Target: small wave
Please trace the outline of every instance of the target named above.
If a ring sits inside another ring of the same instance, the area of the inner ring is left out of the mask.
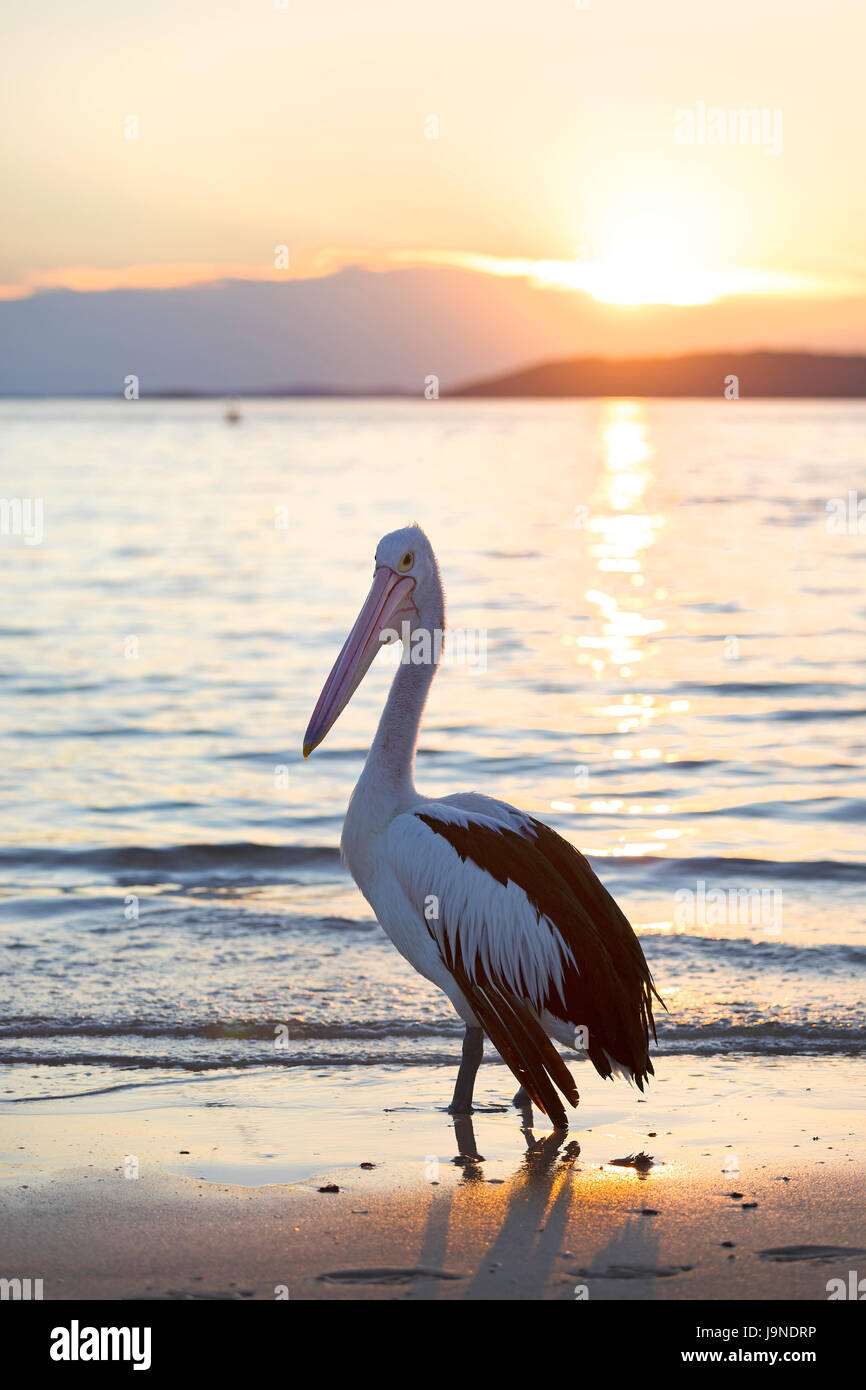
[[[58,739],[62,740],[128,738],[146,738],[149,742],[156,739],[201,738],[211,737],[223,739],[232,736],[230,730],[201,727],[155,728],[145,725],[126,725],[113,727],[65,727],[57,729],[40,728],[36,730],[28,728],[10,730],[4,737],[11,739],[34,740]]]
[[[767,720],[777,722],[811,722],[824,720],[857,719],[866,717],[866,709],[860,708],[836,708],[820,707],[818,708],[787,709],[765,712],[761,717]]]
[[[779,860],[713,856],[684,858],[655,856],[618,856],[600,861],[600,870],[608,877],[622,869],[646,870],[655,878],[675,879],[682,883],[708,877],[734,879],[741,885],[747,877],[771,879],[776,882],[788,880],[823,880],[866,884],[866,863],[831,860]]]
[[[640,936],[645,953],[652,959],[664,957],[666,963],[681,955],[691,963],[718,960],[727,965],[742,963],[752,967],[767,967],[781,972],[806,970],[824,976],[840,973],[849,976],[852,967],[866,967],[866,947],[842,943],[828,943],[817,946],[797,946],[780,940],[703,936],[684,933],[665,934],[645,933]]]
[[[343,872],[337,845],[273,845],[251,842],[221,843],[196,843],[163,847],[119,846],[74,850],[28,847],[0,850],[0,869],[23,868],[67,870],[82,869],[121,874],[145,872],[171,878],[213,870],[234,874],[250,871],[273,873],[277,882],[287,869],[309,868],[332,869]],[[831,860],[783,860],[712,856],[686,858],[671,856],[598,856],[590,854],[586,857],[609,879],[614,873],[647,872],[653,876],[686,881],[692,878],[712,876],[742,880],[747,875],[774,879],[812,879],[866,883],[866,863]]]
[[[234,873],[246,870],[279,872],[298,867],[340,867],[340,858],[337,846],[274,845],[246,842],[231,842],[222,844],[198,843],[157,848],[138,846],[122,846],[95,848],[84,850],[67,850],[26,847],[0,850],[0,868],[26,867],[65,870],[81,868],[108,873],[151,872],[169,877],[211,869]]]
[[[866,820],[866,800],[854,797],[850,798],[824,796],[794,800],[773,800],[729,806],[719,810],[690,812],[691,817],[716,819],[723,817],[800,820],[806,821],[825,820],[859,823]],[[654,795],[662,795],[654,791]]]
[[[808,1023],[776,1023],[765,1021],[754,1025],[718,1023],[673,1025],[659,1028],[659,1052],[713,1054],[747,1053],[761,1055],[780,1054],[825,1055],[862,1053],[866,1040],[866,1029],[860,1026],[845,1026],[822,1018]]]
[[[360,1046],[357,1039],[332,1041],[330,1046],[296,1045],[281,1053],[262,1047],[224,1048],[197,1055],[193,1053],[167,1054],[120,1049],[81,1048],[52,1054],[32,1047],[3,1048],[0,1058],[4,1066],[81,1067],[109,1067],[120,1071],[198,1074],[241,1070],[290,1070],[301,1067],[332,1068],[344,1071],[350,1068],[389,1065],[404,1067],[435,1066],[454,1068],[459,1060],[459,1038],[442,1039],[441,1046],[402,1045],[399,1038],[389,1037]],[[866,1045],[866,1029],[829,1026],[821,1020],[811,1025],[763,1025],[753,1028],[746,1025],[699,1025],[660,1030],[654,1055],[663,1059],[665,1055],[731,1056],[861,1056]],[[566,1052],[566,1060],[577,1066],[574,1056]],[[496,1063],[495,1053],[486,1060]]]
[[[18,1018],[7,1018],[0,1026],[0,1038],[131,1038],[216,1041],[266,1041],[273,1047],[277,1027],[287,1027],[289,1041],[306,1040],[379,1040],[387,1038],[418,1039],[451,1034],[462,1037],[463,1024],[455,1017],[453,1022],[422,1023],[410,1018],[372,1019],[357,1023],[319,1023],[290,1018],[258,1020],[204,1021],[190,1024],[174,1023],[161,1019],[125,1019],[114,1022],[76,1021],[23,1016]]]
[[[736,698],[767,695],[779,695],[787,697],[800,696],[861,695],[861,686],[839,682],[811,681],[802,682],[790,681],[739,682],[730,681],[721,682],[676,682],[674,688],[677,694],[708,695],[732,697]],[[660,693],[668,693],[669,688],[659,688]]]
[[[272,1023],[246,1023],[226,1027],[150,1030],[132,1025],[19,1031],[17,1036],[5,1036],[0,1047],[0,1061],[7,1065],[100,1066],[137,1070],[212,1071],[229,1068],[320,1066],[348,1067],[390,1063],[411,1066],[438,1064],[453,1065],[458,1056],[462,1027],[458,1020],[422,1025],[414,1020],[392,1020],[359,1024],[290,1024],[288,1035],[278,1047]],[[658,1020],[658,1052],[682,1054],[826,1055],[863,1053],[866,1031],[860,1019],[848,1022],[838,1016],[749,1021],[738,1018],[675,1020],[662,1013]]]

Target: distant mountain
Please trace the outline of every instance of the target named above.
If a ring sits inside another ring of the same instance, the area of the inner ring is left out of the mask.
[[[827,393],[829,380],[837,393],[864,395],[862,370],[835,358],[826,373],[802,353],[800,376],[793,360],[775,377],[760,376],[760,359],[728,352],[674,364],[665,354],[703,354],[708,344],[735,343],[743,350],[771,343],[774,348],[866,352],[866,305],[863,300],[829,301],[739,297],[695,307],[604,305],[581,293],[541,287],[529,280],[454,268],[410,267],[379,272],[352,266],[321,278],[275,282],[232,280],[176,288],[82,292],[46,289],[21,300],[0,301],[0,396],[122,395],[126,376],[138,376],[142,397],[166,394],[403,394],[423,398],[426,378],[436,376],[443,399],[467,388],[471,394],[595,394],[599,392],[720,395],[720,375],[739,374],[741,395]],[[526,362],[551,363],[527,371]]]
[[[379,273],[354,267],[321,278],[280,282],[224,281],[177,288],[80,292],[47,289],[25,299],[0,302],[0,395],[122,395],[125,376],[137,375],[142,395],[411,393],[423,399],[426,377],[437,376],[442,396],[481,372],[505,371],[552,353],[573,352],[592,336],[581,324],[586,297],[544,293],[521,281],[452,269],[402,269]]]
[[[797,352],[731,350],[663,358],[614,359],[585,357],[546,363],[505,375],[480,381],[461,388],[456,395],[478,397],[588,397],[611,396],[682,397],[722,397],[726,389],[742,397],[801,397],[866,398],[866,356],[825,355]]]

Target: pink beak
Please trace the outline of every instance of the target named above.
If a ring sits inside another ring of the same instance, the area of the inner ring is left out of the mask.
[[[305,760],[321,742],[351,698],[378,652],[383,632],[388,629],[389,622],[402,608],[408,613],[405,602],[415,587],[415,579],[399,575],[385,565],[376,570],[372,587],[357,619],[329,675],[310,720],[303,743],[303,755]]]

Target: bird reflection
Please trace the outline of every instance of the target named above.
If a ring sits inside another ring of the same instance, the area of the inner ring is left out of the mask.
[[[567,1131],[556,1129],[538,1136],[534,1133],[532,1107],[527,1105],[521,1112],[521,1131],[526,1142],[526,1151],[515,1177],[531,1181],[544,1179],[550,1174],[555,1158],[560,1155],[559,1169],[571,1167],[580,1154],[580,1145],[576,1139],[566,1143]],[[486,1159],[478,1151],[472,1117],[468,1115],[453,1116],[453,1125],[459,1151],[451,1161],[454,1165],[463,1169],[462,1183],[487,1182],[482,1166]]]
[[[453,1123],[459,1152],[452,1160],[453,1164],[463,1168],[463,1182],[485,1181],[481,1166],[486,1159],[478,1152],[472,1119],[470,1115],[453,1116]]]

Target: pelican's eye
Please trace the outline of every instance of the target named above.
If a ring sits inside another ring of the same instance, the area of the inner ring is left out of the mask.
[[[398,566],[399,572],[404,573],[408,572],[412,567],[414,563],[414,553],[410,551],[407,551],[400,560]]]

